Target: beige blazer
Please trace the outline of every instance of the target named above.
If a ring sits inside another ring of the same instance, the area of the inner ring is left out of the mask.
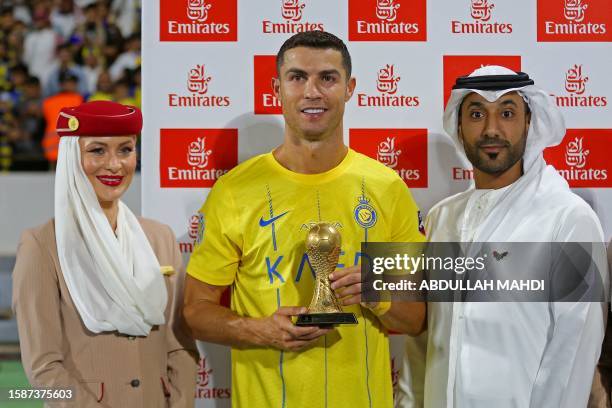
[[[72,388],[76,396],[72,401],[47,402],[48,407],[98,407],[126,408],[193,407],[197,364],[195,342],[186,336],[181,311],[184,274],[181,255],[170,227],[148,219],[140,219],[141,225],[162,267],[168,292],[168,305],[165,312],[166,325],[154,326],[148,337],[128,337],[117,332],[93,333],[85,327],[69,294],[58,260],[53,221],[23,233],[19,246],[13,276],[13,309],[16,314],[24,369],[33,387]]]

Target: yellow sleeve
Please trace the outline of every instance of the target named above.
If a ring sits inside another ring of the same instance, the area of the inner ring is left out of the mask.
[[[393,183],[390,189],[390,193],[388,196],[392,198],[392,210],[390,218],[390,242],[424,242],[426,239],[424,234],[424,230],[421,213],[411,194],[410,190],[401,179]]]
[[[231,285],[234,281],[242,251],[242,236],[240,226],[240,214],[230,191],[221,178],[213,187],[199,212],[200,220],[196,242],[187,269],[187,274],[208,284],[222,286]]]

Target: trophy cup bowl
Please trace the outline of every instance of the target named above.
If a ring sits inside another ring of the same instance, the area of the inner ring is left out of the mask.
[[[329,274],[334,271],[338,263],[341,245],[341,234],[330,223],[320,222],[311,227],[307,235],[305,245],[307,254],[316,276],[314,293],[307,313],[298,315],[296,325],[301,326],[312,326],[327,327],[340,324],[356,324],[357,320],[355,314],[343,312],[339,301],[330,285]]]

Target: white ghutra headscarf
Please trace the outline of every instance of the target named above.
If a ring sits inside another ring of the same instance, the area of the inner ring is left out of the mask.
[[[566,131],[564,118],[550,95],[542,89],[534,85],[532,80],[530,85],[521,84],[517,79],[515,84],[508,80],[504,83],[503,77],[518,77],[517,73],[507,68],[499,66],[484,66],[471,73],[467,78],[477,81],[477,77],[488,78],[494,78],[487,82],[500,85],[487,90],[480,89],[476,84],[474,88],[465,87],[457,88],[453,90],[444,112],[443,125],[446,132],[450,135],[457,147],[460,154],[465,156],[464,147],[458,136],[458,124],[459,108],[464,98],[471,93],[477,93],[491,103],[508,93],[518,92],[528,105],[532,113],[523,160],[523,168],[526,173],[536,162],[543,162],[542,152],[548,147],[556,146],[562,141]]]
[[[523,175],[508,187],[499,198],[496,205],[479,227],[474,238],[474,242],[488,242],[503,241],[508,231],[512,231],[517,220],[533,209],[536,202],[546,202],[547,197],[553,197],[570,191],[567,181],[551,166],[546,164],[543,155],[544,148],[558,145],[562,141],[566,131],[565,124],[562,114],[548,93],[533,84],[526,74],[518,73],[501,66],[485,66],[474,71],[467,77],[459,78],[445,109],[443,122],[445,130],[454,142],[460,155],[467,161],[463,144],[458,135],[458,123],[459,109],[464,98],[472,92],[477,93],[490,102],[494,102],[505,94],[516,91],[526,101],[531,111],[531,117],[523,159]],[[475,189],[474,180],[468,192]],[[462,83],[467,86],[456,86]]]
[[[128,335],[147,336],[153,325],[165,324],[164,313],[168,299],[165,283],[155,254],[136,217],[125,204],[119,202],[117,228],[114,232],[98,201],[95,192],[82,167],[78,137],[61,137],[55,183],[55,231],[58,256],[63,275],[72,299],[86,327],[92,332],[115,331]]]

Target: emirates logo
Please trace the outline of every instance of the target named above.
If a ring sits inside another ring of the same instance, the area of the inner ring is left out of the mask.
[[[567,94],[561,95],[552,95],[555,99],[558,106],[561,107],[587,107],[591,108],[595,107],[605,107],[608,103],[607,96],[599,95],[593,95],[587,94],[587,90],[586,83],[589,82],[589,77],[584,74],[582,64],[575,64],[567,70],[565,74],[564,88]]]
[[[224,96],[208,95],[209,85],[213,77],[206,74],[205,64],[199,64],[189,70],[187,76],[186,90],[188,91],[188,95],[181,95],[177,93],[168,93],[168,106],[173,107],[227,107],[231,105],[230,96]]]
[[[199,365],[197,373],[197,383],[198,387],[205,387],[209,385],[212,375],[213,368],[207,368],[206,357],[202,357],[199,362]]]
[[[376,82],[377,90],[382,93],[390,94],[391,95],[396,93],[397,89],[397,84],[401,78],[394,75],[394,64],[387,64],[385,67],[379,70],[378,75]]]
[[[285,20],[294,21],[300,21],[302,17],[302,11],[306,5],[300,2],[300,0],[282,0],[281,10],[282,16]]]
[[[159,0],[160,41],[237,41],[237,0]],[[214,8],[214,14],[210,13]]]
[[[495,7],[493,3],[489,4],[489,0],[471,0],[470,14],[473,19],[478,20],[482,22],[486,22],[490,20],[491,16],[491,10]]]
[[[491,21],[492,17],[492,10],[496,7],[491,0],[470,0],[469,14],[472,20],[467,21],[451,20],[451,32],[454,34],[473,34],[496,35],[508,35],[513,33],[513,27],[512,23],[505,21]]]
[[[183,188],[207,188],[212,187],[218,178],[238,164],[238,134],[237,129],[196,129],[176,128],[174,129],[160,129],[160,159],[159,163],[160,187]],[[194,234],[193,230],[195,219],[191,218],[190,222],[191,228],[189,232],[190,237]]]
[[[206,4],[205,0],[188,0],[187,9],[187,17],[191,20],[200,23],[207,21],[208,17],[208,12],[212,6],[211,4]]]
[[[387,137],[384,141],[379,144],[377,150],[377,160],[380,162],[393,169],[397,167],[398,163],[398,159],[402,152],[395,149],[395,137]]]
[[[199,168],[203,168],[207,167],[208,163],[212,150],[207,150],[205,144],[205,137],[201,138],[198,138],[193,142],[189,144],[187,158],[188,165]]]
[[[428,186],[427,167],[427,129],[384,129],[380,128],[374,129],[349,129],[349,144],[353,149],[374,159],[397,173],[400,178],[410,187],[424,188]],[[368,221],[361,212],[355,214],[355,218],[359,224]],[[401,146],[401,150],[397,147]]]
[[[282,21],[272,21],[266,19],[262,21],[262,32],[265,34],[293,34],[306,31],[311,31],[316,30],[323,31],[325,30],[324,23],[318,22],[302,21],[304,9],[307,7],[302,0],[281,0],[281,13]]]
[[[202,239],[204,230],[204,215],[199,212],[190,216],[187,231],[187,236],[190,240],[182,241],[178,242],[180,252],[189,254],[193,252],[194,245],[196,245],[200,243]]]
[[[195,396],[198,399],[211,399],[209,400],[227,399],[231,398],[231,392],[230,388],[225,388],[215,387],[212,378],[213,369],[207,367],[207,362],[206,357],[202,357],[200,360],[197,372],[197,384]],[[215,381],[219,381],[217,377]]]
[[[585,11],[588,7],[588,4],[583,4],[583,0],[565,0],[564,7],[564,17],[569,21],[578,23],[583,21],[585,16]]]
[[[190,70],[188,74],[187,88],[189,92],[200,94],[205,94],[208,90],[208,84],[212,78],[211,76],[206,76],[205,71],[205,67],[202,63],[202,65],[196,65],[196,67]]]
[[[190,217],[188,232],[188,236],[193,240],[195,240],[198,236],[198,231],[200,220],[200,216],[197,214],[195,214]]]
[[[377,0],[376,9],[376,15],[378,19],[384,21],[389,22],[394,22],[397,18],[397,9],[400,8],[400,4],[394,4],[396,0]]]
[[[419,96],[414,95],[410,96],[398,94],[398,84],[401,78],[395,74],[395,68],[394,64],[386,64],[383,68],[379,69],[376,79],[376,89],[379,93],[371,95],[364,93],[357,93],[357,105],[361,107],[416,107],[420,105]]]
[[[612,129],[568,129],[563,143],[557,146],[548,148],[544,151],[544,160],[551,165],[567,180],[570,187],[575,188],[612,188],[612,177],[608,176],[612,169],[612,164],[609,159],[612,145]]]
[[[586,89],[585,85],[589,78],[582,75],[582,65],[575,65],[566,72],[565,86],[565,90],[569,92],[578,95],[580,95],[584,93]]]
[[[427,41],[426,23],[426,16],[427,0],[413,0],[400,4],[403,0],[348,0],[349,36],[349,41]]]
[[[565,42],[574,41],[612,41],[612,33],[608,29],[609,24],[612,23],[612,13],[610,13],[610,0],[591,1],[581,0],[537,0],[538,41],[561,41]]]
[[[565,155],[565,160],[567,165],[573,167],[580,169],[586,165],[586,159],[590,152],[590,151],[583,148],[583,137],[576,137],[575,139],[567,144]]]

